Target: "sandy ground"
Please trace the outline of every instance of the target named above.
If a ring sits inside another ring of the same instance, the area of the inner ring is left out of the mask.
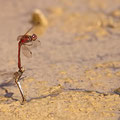
[[[0,63],[0,120],[120,120],[120,96],[119,98],[120,90],[119,91],[120,83],[120,13],[120,0],[98,0],[22,0],[18,1],[14,0],[0,0],[0,38],[1,42],[0,47],[1,52],[0,57],[1,62]],[[41,45],[32,50],[33,56],[30,60],[23,56],[22,57],[22,64],[26,70],[24,74],[24,79],[21,80],[22,87],[24,91],[27,101],[24,105],[21,105],[21,97],[12,77],[14,72],[18,71],[17,64],[17,46],[18,48],[17,36],[25,33],[31,26],[30,20],[31,22],[32,12],[36,9],[40,9],[46,17],[48,21],[47,30],[41,33],[41,28],[34,29],[33,32],[38,34]]]

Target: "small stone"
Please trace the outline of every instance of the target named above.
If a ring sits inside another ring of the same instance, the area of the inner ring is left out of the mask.
[[[46,18],[42,12],[38,9],[34,10],[34,12],[32,14],[32,21],[31,21],[34,25],[38,25],[36,24],[43,26],[47,26],[48,24],[48,22]]]

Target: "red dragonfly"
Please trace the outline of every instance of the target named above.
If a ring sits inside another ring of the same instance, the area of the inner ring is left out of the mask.
[[[38,41],[37,39],[37,35],[36,34],[28,35],[28,34],[32,29],[34,27],[31,28],[23,35],[18,36],[17,40],[19,41],[18,44],[18,65],[19,71],[14,73],[14,75],[15,81],[18,87],[22,97],[22,102],[26,101],[25,100],[25,99],[22,88],[19,81],[24,71],[21,66],[21,55],[20,57],[21,51],[21,47],[22,49],[23,54],[27,57],[32,57],[32,53],[27,46],[34,46],[34,47],[38,45],[35,43],[40,43],[39,39]]]
[[[36,34],[28,35],[28,34],[32,29],[34,27],[31,28],[23,35],[18,36],[17,41],[19,41],[18,46],[18,67],[21,72],[21,67],[22,69],[21,64],[21,60],[20,56],[21,52],[21,47],[22,49],[23,54],[27,57],[32,57],[32,53],[27,46],[31,46],[35,47],[39,45],[37,44],[41,42],[38,40],[37,39],[37,35]]]

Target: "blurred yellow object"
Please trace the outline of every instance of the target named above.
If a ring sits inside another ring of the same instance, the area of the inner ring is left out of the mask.
[[[45,26],[45,28],[48,24],[48,22],[46,18],[42,12],[38,9],[34,10],[34,11],[32,15],[32,23],[35,25],[40,24],[38,25]]]
[[[48,26],[48,21],[44,15],[39,9],[35,9],[32,14],[32,20],[31,21],[34,27],[32,27],[34,28],[30,31],[33,32],[36,34],[38,35],[36,36],[39,36],[43,34]]]

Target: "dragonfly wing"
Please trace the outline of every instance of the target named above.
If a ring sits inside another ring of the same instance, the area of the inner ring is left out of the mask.
[[[32,53],[29,49],[29,48],[24,45],[22,45],[22,52],[26,57],[31,58],[32,57]]]
[[[32,46],[33,44],[32,40],[31,42],[24,43],[25,46]]]
[[[34,40],[36,41],[32,41],[32,48],[33,48],[37,47],[41,45],[41,42],[38,40]]]
[[[32,27],[28,29],[28,31],[24,34],[26,35],[33,29],[33,25]]]
[[[30,48],[37,48],[35,47],[40,46],[41,42],[38,40],[34,40],[36,41],[27,42],[29,43],[24,43],[24,45],[29,47]]]

